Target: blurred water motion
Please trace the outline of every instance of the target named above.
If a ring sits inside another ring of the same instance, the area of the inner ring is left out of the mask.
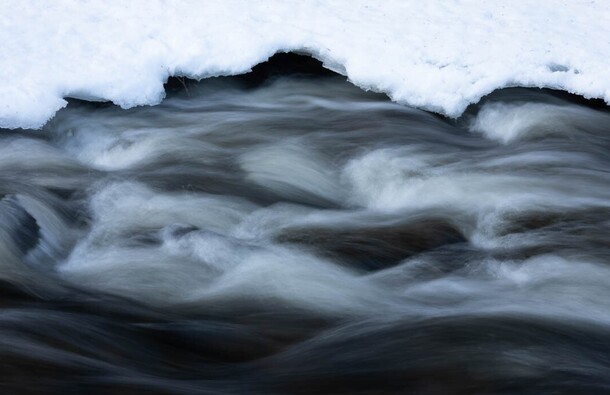
[[[110,105],[73,102],[41,131],[1,131],[0,140],[0,384],[6,393],[175,393],[412,393],[417,394],[602,393],[610,390],[610,113],[558,97],[547,91],[511,89],[495,93],[455,121],[389,102],[385,97],[357,89],[340,77],[327,75],[262,75],[256,72],[247,79],[235,77],[185,83],[187,89],[174,89],[162,105],[125,111]]]

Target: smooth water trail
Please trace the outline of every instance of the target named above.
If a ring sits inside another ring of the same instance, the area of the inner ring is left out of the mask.
[[[551,92],[519,89],[496,92],[456,121],[392,103],[380,95],[362,92],[339,77],[292,76],[274,78],[252,88],[232,78],[210,79],[173,93],[160,106],[125,110],[110,105],[73,102],[41,131],[0,132],[0,350],[2,383],[26,392],[153,393],[366,393],[382,391],[405,393],[600,393],[610,391],[610,113],[561,98]]]

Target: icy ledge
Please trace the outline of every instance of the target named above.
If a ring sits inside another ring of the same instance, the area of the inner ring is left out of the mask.
[[[244,73],[278,51],[297,51],[309,53],[323,61],[325,66],[346,75],[351,82],[362,88],[385,92],[395,101],[457,117],[470,104],[496,89],[509,86],[551,87],[610,102],[610,2],[577,0],[453,1],[440,0],[356,1],[256,1],[252,0],[186,1],[65,1],[5,0],[0,6],[0,126],[7,128],[39,128],[67,103],[63,97],[76,97],[94,100],[110,100],[124,108],[160,102],[164,96],[163,83],[171,74],[197,78]]]

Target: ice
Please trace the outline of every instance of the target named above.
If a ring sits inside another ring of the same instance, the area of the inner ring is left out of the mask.
[[[610,54],[610,2],[578,0],[553,1],[521,0],[511,2],[441,1],[285,1],[220,0],[169,2],[157,0],[137,1],[67,1],[5,0],[0,8],[0,128],[40,128],[66,103],[66,97],[111,101],[124,108],[158,104],[164,97],[163,82],[172,75],[196,78],[244,73],[277,52],[292,51],[309,54],[321,60],[326,67],[346,75],[350,81],[361,88],[386,92],[394,101],[456,117],[470,104],[496,89],[511,86],[548,87],[610,102],[610,68],[606,67]]]

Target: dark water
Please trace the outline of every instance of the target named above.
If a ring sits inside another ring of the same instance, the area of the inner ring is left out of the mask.
[[[210,80],[173,92],[162,105],[125,111],[113,106],[73,102],[41,131],[1,132],[0,139],[0,384],[3,393],[85,394],[346,393],[468,394],[610,394],[610,113],[561,98],[547,91],[511,89],[496,93],[455,121],[388,102],[382,95],[362,92],[337,76],[290,76],[254,83],[233,78]]]

